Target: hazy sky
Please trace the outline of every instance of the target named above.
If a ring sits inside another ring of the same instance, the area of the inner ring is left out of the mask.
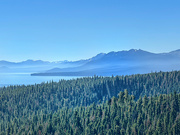
[[[168,52],[173,50],[180,49],[180,0],[52,0],[0,0],[0,60],[17,61],[21,61],[29,59],[37,60],[38,59],[50,61],[86,59],[91,57],[99,53],[104,52],[127,50],[132,48],[137,49],[142,49],[148,51],[159,53],[160,52]]]

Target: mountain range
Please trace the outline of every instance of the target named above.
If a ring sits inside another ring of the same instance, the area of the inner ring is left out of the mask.
[[[32,73],[32,75],[51,76],[90,76],[97,75],[102,76],[121,75],[138,74],[162,71],[165,71],[180,70],[180,49],[171,52],[165,53],[153,53],[149,52],[139,49],[130,49],[132,50],[105,53],[101,53],[89,59],[76,61],[66,61],[50,62],[38,60],[37,61],[29,60],[17,63],[13,62],[4,61],[0,61],[0,71],[1,73],[14,72],[25,72]]]

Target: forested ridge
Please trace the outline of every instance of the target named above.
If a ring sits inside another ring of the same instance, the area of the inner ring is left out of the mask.
[[[50,82],[25,86],[12,86],[0,88],[0,128],[1,134],[54,134],[99,134],[97,133],[106,134],[128,134],[129,132],[132,134],[163,133],[173,134],[179,132],[179,115],[180,95],[175,93],[171,95],[175,90],[178,94],[180,91],[180,71],[174,71],[172,72],[164,72],[145,74],[139,75],[141,74],[126,76],[98,77],[98,76],[69,80],[61,80],[58,82]],[[159,123],[162,128],[160,132],[156,128]],[[168,118],[166,125],[163,123],[166,115]],[[137,124],[139,119],[142,119],[141,124]],[[144,105],[143,102],[146,98],[147,104]],[[102,123],[104,119],[108,123]],[[80,127],[76,126],[79,122]],[[128,96],[128,93],[134,96]],[[114,112],[112,117],[110,113]],[[117,118],[116,124],[113,124]],[[96,113],[100,110],[100,114]],[[138,104],[141,104],[139,109]],[[173,118],[170,123],[170,118]]]
[[[68,135],[66,134],[77,135],[83,134],[88,135],[94,135],[92,134],[103,135],[105,134],[110,135],[148,135],[163,135],[161,134],[178,135],[180,132],[180,94],[175,94],[177,93],[166,95],[168,94],[161,95],[157,97],[149,97],[145,96],[137,101],[134,100],[134,96],[128,94],[127,90],[124,92],[120,92],[118,98],[113,97],[113,98],[105,103],[97,105],[93,103],[90,107],[80,107],[73,109],[66,109],[68,108],[61,109],[53,113],[47,114],[42,113],[38,114],[33,114],[26,117],[9,119],[7,124],[1,123],[1,134],[28,134],[30,135],[47,134]]]

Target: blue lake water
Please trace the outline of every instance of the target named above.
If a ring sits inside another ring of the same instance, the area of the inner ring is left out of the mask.
[[[38,84],[43,82],[47,82],[48,80],[48,82],[53,80],[54,82],[63,79],[67,80],[72,79],[80,78],[81,77],[71,76],[31,76],[30,74],[26,73],[0,73],[0,87],[12,85],[21,85],[25,84],[23,85],[36,84],[34,83]]]

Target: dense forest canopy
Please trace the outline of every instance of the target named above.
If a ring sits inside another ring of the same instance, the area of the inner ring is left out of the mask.
[[[93,103],[90,107],[80,107],[73,109],[63,108],[65,109],[60,109],[54,113],[46,114],[42,112],[40,113],[33,113],[28,116],[24,116],[20,118],[10,116],[3,119],[1,117],[1,121],[0,130],[2,135],[5,134],[9,135],[12,134],[28,134],[33,135],[46,134],[59,135],[57,134],[65,135],[70,134],[81,135],[79,134],[91,135],[95,134],[100,135],[108,134],[109,135],[147,135],[160,135],[165,134],[178,135],[180,132],[180,94],[175,94],[177,93],[166,95],[161,95],[157,97],[153,97],[149,98],[145,96],[136,101],[134,100],[134,96],[128,94],[127,90],[123,91],[125,92],[120,92],[118,98],[113,97],[113,98],[105,103],[97,105]]]
[[[180,71],[175,71],[171,72],[164,72],[145,74],[139,75],[141,74],[126,76],[98,77],[99,76],[87,77],[70,80],[61,80],[58,82],[52,82],[54,81],[33,85],[11,86],[0,88],[0,130],[1,134],[70,134],[146,134],[150,134],[154,133],[158,134],[163,133],[174,134],[179,132],[179,117],[180,95],[178,94],[180,90]]]

